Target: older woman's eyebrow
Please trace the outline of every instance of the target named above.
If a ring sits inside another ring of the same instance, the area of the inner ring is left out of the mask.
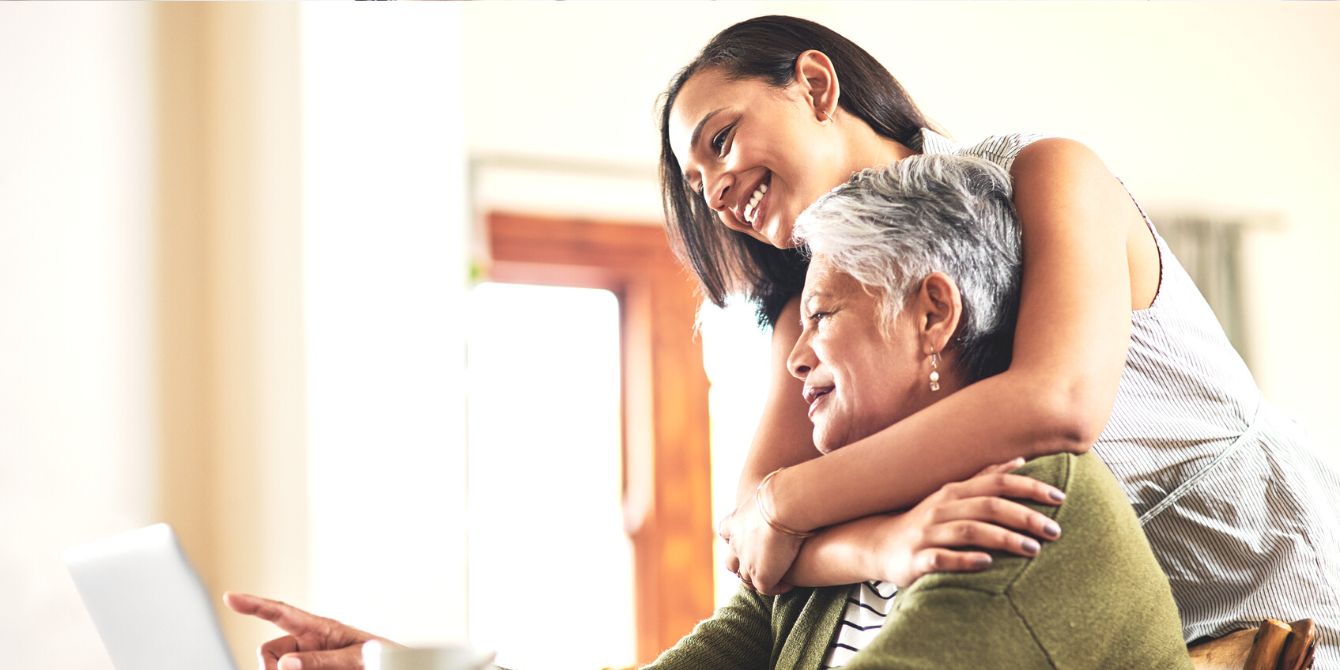
[[[726,109],[723,107],[714,110],[708,113],[700,120],[691,133],[689,149],[690,153],[698,144],[706,124],[716,115]],[[691,174],[687,171],[683,173],[684,182],[691,184]]]
[[[811,300],[822,297],[827,297],[828,293],[820,287],[815,289],[809,290],[802,293],[800,305],[800,309],[802,320],[810,313],[808,305]]]

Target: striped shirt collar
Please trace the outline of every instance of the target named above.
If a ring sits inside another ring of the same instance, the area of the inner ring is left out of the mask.
[[[921,128],[919,137],[921,146],[919,148],[923,154],[953,154],[960,152],[960,147],[952,140],[928,128]]]

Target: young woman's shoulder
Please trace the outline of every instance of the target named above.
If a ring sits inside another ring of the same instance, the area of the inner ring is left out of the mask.
[[[978,141],[957,147],[956,153],[990,160],[1010,172],[1015,181],[1070,176],[1087,176],[1110,175],[1096,154],[1084,144],[1076,140],[1033,132],[1020,132],[988,136]],[[927,142],[928,146],[934,143],[933,139]]]
[[[1050,137],[1032,142],[1020,150],[1009,171],[1013,182],[1015,203],[1025,235],[1031,233],[1034,239],[1057,232],[1057,239],[1070,239],[1064,246],[1093,260],[1096,255],[1109,255],[1119,248],[1125,258],[1131,309],[1143,309],[1151,305],[1158,289],[1161,275],[1160,253],[1149,222],[1124,186],[1091,148],[1074,139]],[[1078,262],[1078,257],[1071,257],[1063,262]]]
[[[1060,137],[1041,137],[1020,148],[1010,170],[1014,179],[1042,177],[1050,173],[1057,177],[1057,170],[1078,175],[1091,174],[1097,172],[1110,177],[1110,173],[1095,152],[1082,142],[1073,139]]]

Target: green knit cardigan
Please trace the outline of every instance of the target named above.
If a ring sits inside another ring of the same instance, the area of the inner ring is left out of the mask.
[[[847,665],[847,670],[981,668],[1132,669],[1191,668],[1172,594],[1129,504],[1111,473],[1095,455],[1058,454],[1033,460],[1017,471],[1061,488],[1068,498],[1060,507],[1029,505],[1053,517],[1064,530],[1061,539],[1044,544],[1039,556],[1032,559],[997,553],[991,569],[976,573],[942,573],[925,576],[895,596],[893,610],[876,638]],[[778,597],[763,597],[745,589],[647,668],[651,670],[818,670],[839,625],[850,586],[795,590]]]

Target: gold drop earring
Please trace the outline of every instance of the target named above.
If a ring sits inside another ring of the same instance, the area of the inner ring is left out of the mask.
[[[932,353],[930,356],[931,370],[929,374],[929,387],[932,392],[938,392],[940,389],[939,378],[940,380],[940,375],[938,371],[938,365],[939,357],[938,353]]]

